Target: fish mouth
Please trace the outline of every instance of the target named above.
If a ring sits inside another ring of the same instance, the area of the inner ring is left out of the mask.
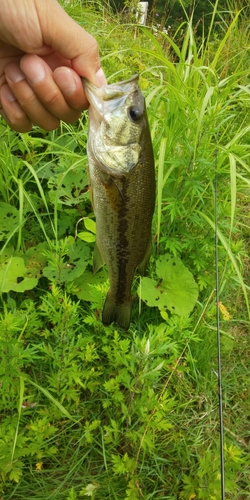
[[[138,91],[138,85],[139,75],[135,73],[131,78],[117,83],[103,85],[102,87],[97,87],[86,79],[82,78],[82,81],[85,93],[90,104],[93,108],[100,118],[104,115],[104,108],[108,107],[111,112],[113,108],[112,102],[113,100],[116,108],[118,104],[120,105],[126,100],[127,96],[134,92]]]
[[[100,123],[106,111],[112,112],[116,108],[124,104],[128,96],[138,91],[139,89],[138,85],[139,75],[135,73],[132,77],[127,80],[124,80],[120,82],[104,85],[102,87],[98,87],[84,78],[82,78],[83,87],[88,100],[90,105],[89,112],[93,120]]]
[[[121,81],[116,83],[103,85],[102,87],[97,87],[86,79],[82,77],[83,88],[87,90],[86,94],[92,92],[96,95],[107,101],[125,94],[133,92],[133,90],[137,90],[138,86],[139,74],[134,74],[133,76],[126,80]]]

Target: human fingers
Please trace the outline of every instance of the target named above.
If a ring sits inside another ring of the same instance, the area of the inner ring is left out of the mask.
[[[32,127],[32,123],[36,124],[47,130],[52,130],[58,127],[60,118],[69,123],[74,122],[80,117],[80,110],[88,108],[88,102],[84,93],[82,83],[80,78],[74,71],[67,67],[61,67],[56,69],[53,75],[55,82],[60,90],[55,89],[58,98],[52,101],[52,106],[46,110],[51,114],[49,115],[45,112],[48,101],[43,102],[45,110],[41,108],[41,104],[34,98],[39,96],[39,86],[40,88],[41,100],[44,101],[45,92],[50,86],[50,82],[54,88],[54,82],[51,82],[51,74],[46,65],[44,67],[48,74],[50,81],[45,85],[38,85],[38,94],[32,95],[32,87],[29,87],[30,83],[25,79],[35,67],[32,63],[34,56],[24,56],[22,66],[26,74],[20,70],[18,63],[9,64],[6,68],[6,74],[10,87],[6,85],[0,89],[0,107],[2,106],[0,113],[13,130],[20,132],[28,132]],[[97,72],[96,79],[96,85],[100,86],[106,83],[105,77],[101,69]],[[63,95],[64,99],[60,95],[60,91]],[[32,65],[32,70],[28,67]],[[36,90],[36,84],[33,89]]]
[[[5,67],[6,80],[9,87],[26,116],[25,122],[28,119],[33,123],[47,130],[53,130],[59,126],[59,119],[49,113],[36,96],[20,67],[18,63],[12,62]],[[5,100],[1,97],[2,106],[13,129],[17,131],[17,126],[20,127],[20,114],[18,117],[14,112],[14,107],[7,106]]]
[[[95,74],[101,66],[99,56],[97,41],[69,16],[57,0],[25,0],[19,1],[1,0],[0,31],[0,40],[9,46],[13,46],[28,54],[35,54],[43,56],[53,50],[72,62],[72,67],[79,75],[84,77],[95,83]]]
[[[44,45],[51,47],[63,56],[71,61],[72,67],[79,75],[86,78],[93,83],[96,84],[96,74],[101,66],[97,42],[94,37],[87,32],[71,18],[67,14],[57,1],[43,2],[44,15],[40,17],[40,27],[43,38]]]
[[[69,68],[59,67],[53,72],[54,79],[64,96],[66,100],[71,107],[75,109],[87,109],[89,104],[83,88],[82,80],[75,71]],[[101,67],[97,72],[95,76],[95,85],[99,87],[107,83],[104,73]],[[73,87],[72,78],[74,81],[74,85]]]
[[[17,101],[15,96],[7,84],[3,84],[0,89],[0,100],[1,104],[0,113],[8,125],[14,130],[18,132],[27,132],[31,130],[32,124],[30,120]]]
[[[49,112],[60,119],[69,122],[75,121],[79,116],[79,112],[87,108],[88,104],[79,75],[69,67],[64,66],[60,66],[52,72],[50,68],[43,59],[35,55],[26,55],[21,59],[20,66],[30,86],[39,100]],[[53,68],[57,64],[50,58],[49,63]],[[56,55],[55,59],[58,64],[58,56]]]
[[[33,123],[47,130],[53,130],[59,126],[59,121],[62,120],[69,122],[74,122],[80,117],[80,110],[73,109],[69,106],[60,90],[54,81],[52,72],[45,62],[36,56],[24,56],[33,58],[33,65],[26,67],[26,64],[22,64],[22,59],[20,64],[26,72],[22,71],[17,63],[11,63],[5,67],[6,80],[17,101],[29,120]],[[16,119],[16,113],[13,117],[9,105],[7,110],[5,103],[1,102],[3,107],[13,128],[16,129],[16,125],[14,119]],[[13,113],[17,109],[13,107]]]

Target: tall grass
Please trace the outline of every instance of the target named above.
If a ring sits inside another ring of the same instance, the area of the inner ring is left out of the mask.
[[[154,264],[160,254],[169,253],[180,256],[197,280],[200,293],[196,308],[190,317],[161,315],[156,308],[143,307],[141,316],[137,317],[136,306],[130,333],[119,332],[115,325],[105,329],[100,322],[99,303],[89,304],[86,300],[76,301],[80,282],[67,283],[60,288],[49,267],[37,287],[24,293],[2,293],[0,310],[1,396],[0,447],[1,493],[3,500],[32,498],[36,499],[77,500],[83,497],[134,500],[144,498],[220,500],[220,468],[217,399],[217,354],[215,312],[214,211],[217,203],[219,248],[220,296],[225,425],[226,493],[230,500],[246,500],[249,496],[249,449],[247,432],[249,416],[249,287],[246,282],[249,277],[249,128],[248,33],[240,23],[239,14],[231,12],[229,25],[222,18],[219,30],[214,24],[219,15],[216,1],[208,36],[202,39],[197,38],[191,19],[186,19],[171,36],[129,23],[123,25],[111,14],[108,3],[75,1],[64,4],[74,18],[98,38],[103,65],[110,82],[131,76],[131,72],[140,72],[140,85],[146,97],[156,163],[157,185],[157,203],[154,222],[154,248],[149,275],[154,278]],[[2,235],[0,265],[4,265],[8,249],[34,263],[42,254],[28,254],[29,247],[47,242],[46,253],[66,268],[71,268],[70,254],[62,251],[74,239],[77,220],[93,215],[87,191],[86,168],[87,119],[84,113],[81,121],[74,126],[62,124],[60,130],[46,134],[36,128],[31,134],[17,135],[1,123],[0,162],[0,201],[7,205],[14,222],[9,232],[5,225]],[[104,286],[101,282],[95,287],[99,293]],[[74,263],[82,259],[77,253]]]
[[[157,193],[157,245],[166,240],[172,227],[176,232],[176,220],[181,225],[208,224],[214,229],[214,207],[204,202],[207,198],[213,198],[213,205],[220,202],[220,198],[227,199],[228,205],[221,207],[218,236],[236,273],[243,292],[249,317],[250,313],[248,295],[241,267],[234,257],[231,246],[232,234],[235,230],[235,217],[237,205],[238,189],[246,189],[248,185],[249,161],[249,127],[246,114],[249,104],[249,90],[246,50],[239,50],[237,57],[237,64],[235,68],[236,55],[231,59],[230,45],[239,29],[239,12],[233,17],[229,26],[223,26],[221,41],[216,45],[213,39],[213,24],[211,24],[207,39],[196,40],[192,25],[192,19],[187,21],[182,46],[177,46],[174,40],[164,33],[160,35],[162,41],[168,41],[168,55],[165,54],[158,40],[148,29],[143,29],[144,34],[154,46],[153,50],[141,48],[141,52],[159,61],[158,71],[161,82],[148,96],[147,101],[150,106],[150,112],[158,176]],[[155,86],[157,79],[152,76],[148,67],[142,75],[146,75]],[[214,196],[214,183],[218,175],[219,199]],[[180,246],[178,241],[175,245],[179,252],[183,251]],[[217,1],[214,7],[213,20],[217,11]],[[174,62],[168,60],[169,51]],[[225,65],[229,69],[235,69],[225,73]],[[226,53],[229,60],[223,59]],[[153,72],[157,72],[155,64]],[[180,229],[177,233],[179,238]]]

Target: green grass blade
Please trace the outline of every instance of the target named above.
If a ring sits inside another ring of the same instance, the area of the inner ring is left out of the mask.
[[[19,227],[18,232],[17,251],[19,251],[20,250],[22,241],[22,228],[24,223],[24,219],[23,214],[24,213],[23,208],[24,196],[23,187],[23,183],[21,179],[18,180],[19,196]]]
[[[55,236],[56,238],[56,231],[49,214],[49,210],[46,198],[41,184],[36,172],[32,166],[28,162],[24,162],[25,166],[29,169],[31,173],[34,178],[38,189],[42,200],[46,209],[50,220],[51,226]],[[31,206],[33,206],[32,203]]]
[[[231,148],[237,144],[238,144],[240,139],[244,136],[250,132],[250,125],[248,125],[242,129],[240,129],[238,133],[234,135],[234,136],[230,142],[226,145],[226,149],[230,149]]]
[[[51,242],[49,237],[48,236],[42,220],[32,201],[32,200],[28,193],[24,189],[24,195],[32,209],[42,230],[46,240],[49,246],[51,246]]]
[[[233,155],[229,152],[230,172],[230,177],[231,197],[231,214],[230,233],[230,235],[233,229],[234,221],[235,218],[236,200],[237,185],[236,180],[236,161],[234,155]]]
[[[238,12],[233,20],[226,33],[224,37],[220,43],[213,60],[210,66],[214,71],[216,67],[221,55],[222,51],[225,46],[227,41],[233,30],[238,20],[238,19],[240,12]]]
[[[210,41],[212,32],[214,29],[215,16],[216,16],[218,10],[218,6],[219,0],[216,0],[213,11],[212,16],[212,18],[209,24],[209,29],[206,41],[206,45],[205,48],[204,53],[206,53],[208,45]]]
[[[240,174],[236,173],[236,177],[242,181],[250,186],[250,179],[249,179],[245,177]]]
[[[241,286],[244,296],[248,314],[250,320],[250,311],[249,302],[248,298],[247,291],[242,275],[236,260],[232,252],[229,244],[224,236],[221,232],[217,227],[217,233],[220,240],[225,249],[238,277],[239,282]],[[197,211],[203,218],[203,219],[207,221],[215,233],[216,230],[215,225],[215,224],[207,215],[199,211]]]
[[[16,427],[15,434],[14,438],[12,451],[11,456],[11,461],[13,461],[15,452],[18,434],[19,427],[21,416],[22,407],[24,392],[24,379],[21,375],[20,380],[19,402],[18,407],[18,419]]]
[[[164,164],[166,148],[167,140],[164,136],[161,141],[159,152],[158,171],[157,197],[158,201],[157,222],[157,244],[159,245],[160,234],[160,230],[162,211],[162,198],[164,183],[163,185],[164,169]]]
[[[27,378],[27,381],[32,385],[43,393],[59,410],[64,416],[71,420],[75,422],[77,422],[77,420],[73,418],[59,401],[46,389],[35,382],[29,378]]]

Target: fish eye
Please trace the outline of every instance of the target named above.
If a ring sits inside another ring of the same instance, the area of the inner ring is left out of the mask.
[[[136,123],[140,121],[142,117],[143,113],[143,110],[137,106],[131,106],[128,110],[128,115],[131,120],[132,121]]]

